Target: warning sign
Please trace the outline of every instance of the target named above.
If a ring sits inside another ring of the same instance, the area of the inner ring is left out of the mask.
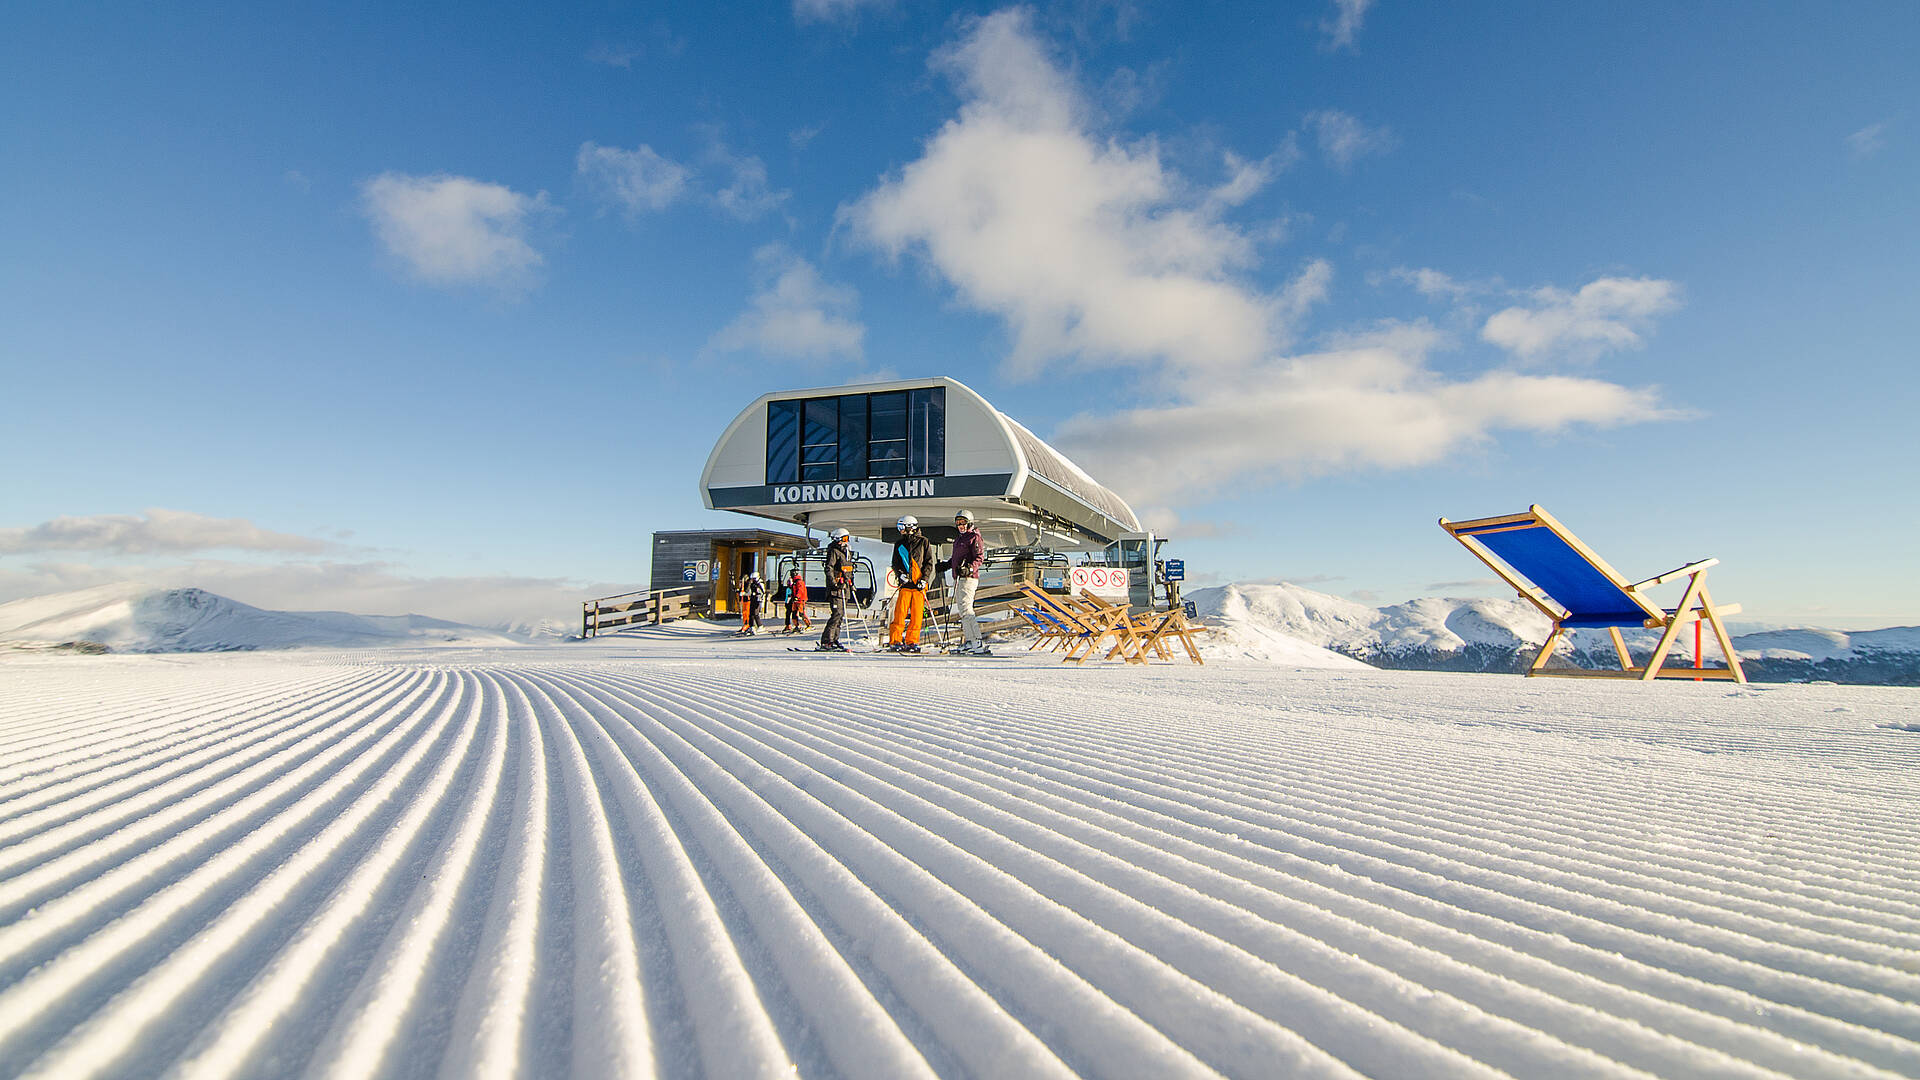
[[[1069,589],[1073,594],[1087,593],[1107,599],[1126,599],[1129,588],[1129,571],[1124,568],[1095,567],[1076,567],[1069,572]]]

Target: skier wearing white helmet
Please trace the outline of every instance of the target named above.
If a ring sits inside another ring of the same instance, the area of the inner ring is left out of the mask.
[[[925,593],[935,568],[930,543],[920,534],[918,520],[909,514],[896,522],[898,537],[893,547],[891,568],[898,584],[889,631],[889,649],[910,653],[920,653],[919,637],[925,608]]]
[[[962,509],[955,512],[956,537],[953,544],[951,558],[938,564],[938,572],[951,569],[954,580],[953,605],[962,629],[964,642],[959,651],[972,655],[990,655],[982,636],[974,605],[979,575],[985,559],[984,541],[974,525],[974,515],[968,510]]]
[[[830,611],[821,639],[816,648],[821,651],[847,651],[838,639],[844,621],[847,601],[854,595],[853,576],[855,563],[850,551],[850,532],[843,528],[833,529],[826,551],[825,575]]]

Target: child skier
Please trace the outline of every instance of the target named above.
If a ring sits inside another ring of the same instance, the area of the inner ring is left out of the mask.
[[[782,633],[789,634],[796,634],[811,628],[811,621],[807,612],[808,590],[801,569],[796,566],[791,573],[787,585],[787,598],[786,621]]]

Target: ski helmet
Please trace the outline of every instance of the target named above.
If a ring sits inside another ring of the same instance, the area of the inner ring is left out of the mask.
[[[836,528],[830,533],[830,541],[837,541],[843,539],[850,539],[851,535],[847,529],[843,528]]]
[[[954,517],[956,521],[964,521],[971,525],[974,521],[974,514],[969,510],[965,509],[961,509],[955,512]]]
[[[919,526],[917,518],[911,515],[907,515],[898,519],[896,526],[900,531],[917,530]]]

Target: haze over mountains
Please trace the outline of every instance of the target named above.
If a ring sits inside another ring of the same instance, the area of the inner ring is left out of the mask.
[[[1518,599],[1422,598],[1378,608],[1290,584],[1229,584],[1188,593],[1199,612],[1220,629],[1208,653],[1293,667],[1510,672],[1523,671],[1551,627],[1546,617]],[[289,612],[260,609],[198,588],[167,589],[133,584],[117,584],[0,604],[0,643],[16,648],[64,648],[131,653],[246,651],[315,647],[510,645],[567,637],[572,626],[559,618],[480,627],[415,615],[373,616],[334,612]],[[1814,628],[1768,630],[1733,636],[1750,678],[1760,682],[1823,681],[1920,686],[1920,626],[1853,632]],[[1602,631],[1578,631],[1561,647],[1557,662],[1589,667],[1615,666],[1611,645]],[[1658,638],[1652,631],[1628,631],[1628,646],[1642,659]],[[1704,661],[1713,667],[1723,663],[1709,634]],[[1682,659],[1692,656],[1690,635],[1675,649]]]

